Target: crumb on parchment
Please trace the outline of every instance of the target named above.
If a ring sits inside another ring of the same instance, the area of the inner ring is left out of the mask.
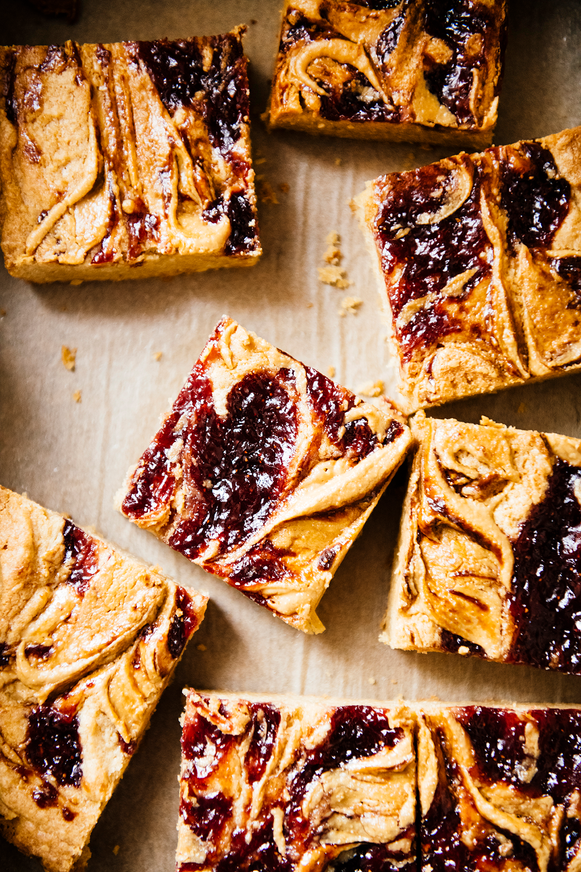
[[[344,268],[337,265],[330,265],[318,268],[319,280],[323,283],[341,289],[345,289],[349,287],[351,283],[346,276],[346,271]]]
[[[158,351],[153,353],[153,358],[155,361],[159,361],[162,359],[163,353],[164,352]]]
[[[330,379],[334,379],[336,374],[336,367],[331,365],[332,366],[329,366],[327,370],[327,374]]]
[[[270,183],[258,174],[256,177],[256,191],[257,197],[260,202],[278,205],[279,201],[275,191]]]
[[[285,194],[287,194],[290,190],[290,185],[287,183],[279,183],[278,187],[281,192]]]
[[[61,350],[61,359],[63,364],[67,370],[71,371],[75,371],[77,348],[70,348],[66,345],[62,345]]]
[[[378,397],[382,395],[384,391],[384,383],[382,380],[378,380],[373,383],[368,383],[359,388],[356,393],[361,395],[373,398]]]
[[[75,403],[81,403],[82,399],[81,390],[76,390],[73,394],[73,399]]]
[[[207,650],[207,646],[202,643],[201,643],[197,645],[197,650],[202,651],[202,652]]]
[[[360,298],[352,297],[346,297],[341,301],[341,306],[339,310],[339,314],[342,318],[347,314],[351,314],[356,315],[359,308],[363,302]]]

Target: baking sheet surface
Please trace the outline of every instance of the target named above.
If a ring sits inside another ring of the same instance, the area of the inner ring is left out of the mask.
[[[37,287],[12,278],[0,266],[0,483],[88,526],[146,560],[157,564],[181,583],[207,592],[211,598],[205,621],[193,639],[139,749],[92,836],[89,872],[168,872],[174,868],[178,800],[179,730],[183,686],[239,691],[290,692],[382,700],[437,697],[443,701],[486,700],[581,703],[581,679],[438,654],[422,655],[393,651],[378,642],[405,483],[403,474],[391,485],[335,577],[318,610],[327,632],[307,638],[126,521],[112,507],[128,467],[137,461],[220,317],[225,313],[295,357],[325,373],[334,366],[336,380],[355,391],[380,379],[393,391],[395,371],[387,350],[374,270],[348,201],[379,173],[418,167],[446,155],[446,150],[265,132],[259,117],[265,106],[278,36],[280,5],[276,0],[174,0],[170,3],[84,0],[76,23],[44,18],[21,0],[0,2],[2,43],[103,42],[216,33],[247,23],[246,49],[251,61],[253,151],[260,184],[279,201],[259,203],[264,257],[257,267],[158,280]],[[500,144],[548,134],[581,123],[581,5],[578,0],[511,0],[506,68],[495,141]],[[482,413],[502,423],[581,436],[581,375],[443,406],[432,414],[477,422]],[[342,291],[319,283],[317,268],[324,265],[325,237],[338,231],[350,288]],[[40,866],[0,840],[0,871],[38,872]],[[70,373],[61,363],[61,345],[77,348],[76,369]],[[341,301],[348,295],[362,300],[357,313],[340,315]]]

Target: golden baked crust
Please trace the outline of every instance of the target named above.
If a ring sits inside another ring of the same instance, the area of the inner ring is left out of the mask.
[[[295,128],[318,134],[479,147],[490,144],[496,119],[504,50],[506,0],[463,0],[459,3],[430,4],[424,0],[398,0],[388,3],[358,0],[287,0],[268,111],[265,116],[270,127]]]
[[[383,176],[368,184],[366,191],[356,199],[356,206],[378,260],[386,289],[393,348],[400,361],[403,394],[408,411],[580,369],[581,363],[581,127],[540,139],[497,147],[475,155],[460,154],[414,171]]]
[[[524,872],[528,870],[574,872],[581,862],[581,776],[579,770],[579,751],[581,744],[581,711],[572,707],[510,706],[488,706],[474,705],[443,707],[439,704],[427,704],[418,708],[418,776],[420,805],[419,834],[422,868],[438,872],[469,869],[475,872]]]
[[[387,402],[381,407],[358,401],[353,394],[244,329],[226,317],[219,324],[189,376],[169,415],[134,470],[130,471],[120,506],[122,513],[207,570],[218,575],[292,625],[309,633],[324,630],[315,610],[335,571],[403,459],[412,439],[402,418]]]
[[[87,533],[55,512],[50,512],[22,496],[0,487],[0,832],[25,853],[39,857],[48,872],[67,872],[74,866],[79,869],[87,857],[90,834],[134,752],[187,641],[203,619],[207,598],[177,585],[155,569],[115,550],[95,535]]]
[[[453,651],[502,662],[522,663],[581,675],[581,646],[576,622],[580,604],[581,552],[577,532],[581,523],[581,441],[563,436],[507,428],[484,418],[480,425],[426,418],[421,412],[412,419],[412,431],[418,442],[404,508],[398,551],[381,639],[394,647],[420,651]]]
[[[85,45],[69,42],[62,46],[21,46],[0,48],[0,151],[2,248],[9,273],[36,282],[139,278],[254,263],[260,255],[249,134],[247,60],[242,52],[242,27],[226,35],[185,40]]]
[[[303,698],[243,696],[188,693],[183,725],[177,860],[177,872],[195,868],[205,872],[219,868],[286,870],[318,870],[343,867],[340,860],[366,858],[385,872],[412,872],[416,869],[415,844],[416,783],[413,717],[405,705],[342,704],[334,701]]]

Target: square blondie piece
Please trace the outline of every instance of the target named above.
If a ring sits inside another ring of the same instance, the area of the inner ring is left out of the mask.
[[[427,0],[396,0],[386,3],[339,0],[287,0],[267,117],[270,128],[294,128],[317,134],[478,147],[490,145],[496,120],[506,34],[506,0],[445,0],[436,4]]]
[[[118,503],[123,514],[208,571],[219,576],[293,626],[310,633],[324,630],[315,610],[334,573],[412,444],[409,429],[397,411],[386,402],[381,407],[359,401],[353,394],[244,329],[226,317],[217,326],[160,429],[130,475]]]
[[[37,282],[141,278],[255,263],[260,254],[253,173],[250,154],[247,62],[242,46],[243,27],[223,35],[180,40],[83,45],[68,41],[64,46],[17,46],[0,48],[0,173],[2,188],[0,200],[1,242],[8,271],[14,276]]]
[[[492,706],[468,705],[445,708],[438,704],[431,704],[418,711],[418,780],[420,804],[419,839],[421,846],[421,870],[428,872],[448,872],[453,869],[477,872],[529,872],[534,869],[555,872],[573,872],[581,861],[581,769],[579,765],[581,746],[581,709],[572,707]]]
[[[403,704],[352,704],[297,697],[237,697],[231,694],[199,694],[188,692],[183,724],[177,859],[176,872],[196,869],[205,872],[220,869],[303,870],[381,870],[385,872],[416,872],[415,840],[416,776],[413,717]]]
[[[147,727],[152,714],[189,639],[203,619],[207,598],[177,585],[156,569],[120,553],[94,534],[85,531],[55,512],[48,511],[26,498],[0,487],[0,833],[25,853],[40,858],[47,872],[66,872],[83,867],[90,854],[87,844],[91,833]]]
[[[577,624],[581,607],[581,547],[578,536],[581,525],[581,440],[553,434],[512,429],[483,418],[481,425],[426,418],[421,412],[412,421],[412,431],[418,442],[403,513],[399,544],[381,640],[393,647],[419,651],[445,651],[476,655],[499,662],[517,663],[581,675],[581,639]]]
[[[461,154],[413,171],[386,175],[370,183],[355,203],[379,265],[386,296],[393,350],[400,363],[403,403],[408,411],[581,369],[581,127],[540,139],[492,148],[476,155]]]

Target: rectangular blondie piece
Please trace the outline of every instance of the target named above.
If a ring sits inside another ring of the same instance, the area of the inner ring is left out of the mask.
[[[473,654],[498,662],[517,663],[581,675],[581,641],[577,624],[581,603],[581,545],[578,532],[581,527],[581,440],[558,435],[518,430],[484,419],[480,425],[426,418],[421,412],[412,419],[412,431],[418,442],[402,518],[400,538],[382,636],[392,647],[420,651],[443,651]]]
[[[378,260],[386,295],[393,351],[400,361],[403,400],[408,411],[581,369],[581,126],[541,139],[492,148],[476,155],[461,154],[413,171],[386,175],[371,182],[354,203]]]
[[[93,829],[147,727],[152,714],[188,641],[203,619],[207,598],[177,585],[155,567],[149,567],[122,553],[57,513],[49,511],[26,498],[0,487],[0,833],[25,853],[40,858],[47,872],[64,872],[82,868],[90,853],[87,844]]]
[[[404,457],[412,438],[403,418],[387,402],[381,407],[360,401],[349,391],[244,329],[226,317],[218,325],[157,434],[129,476],[119,500],[121,513],[208,571],[214,573],[288,623],[308,633],[324,630],[315,610],[334,573]]]
[[[68,41],[64,46],[17,46],[0,48],[0,202],[1,242],[7,268],[13,276],[37,282],[140,278],[254,263],[260,255],[249,134],[249,96],[246,59],[242,46],[243,27],[228,34],[180,40],[83,45]]]
[[[385,872],[415,872],[416,775],[413,718],[404,705],[347,704],[306,698],[245,696],[240,698],[230,694],[199,694],[188,692],[183,724],[177,859],[177,872],[195,869],[205,872],[220,869],[303,870],[381,870]]]
[[[279,50],[266,119],[271,128],[294,128],[317,134],[478,147],[489,146],[496,121],[506,33],[506,0],[445,0],[436,4],[427,0],[396,0],[386,3],[351,0],[288,0],[284,11]]]

